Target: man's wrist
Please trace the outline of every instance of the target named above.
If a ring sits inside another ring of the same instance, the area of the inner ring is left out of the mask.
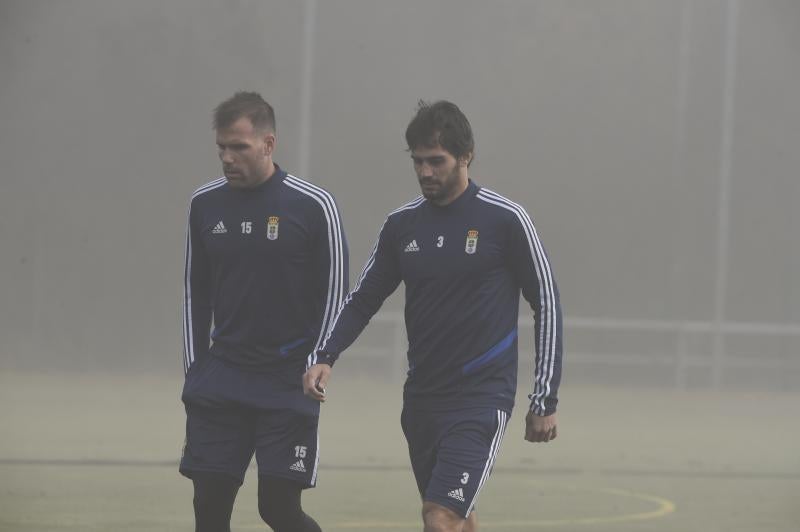
[[[326,364],[333,368],[336,358],[329,354],[318,354],[317,357],[316,364]]]
[[[529,408],[530,412],[540,417],[545,417],[556,413],[558,401],[558,399],[554,397],[547,397],[537,403],[533,394],[529,394],[528,397],[531,401]]]

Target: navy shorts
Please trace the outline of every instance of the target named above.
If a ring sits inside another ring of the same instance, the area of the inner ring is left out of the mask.
[[[491,473],[505,430],[509,414],[502,410],[486,408],[472,408],[458,411],[434,412],[404,407],[401,418],[401,424],[408,444],[411,463],[419,491],[424,501],[430,501],[450,509],[466,519],[473,509],[478,496]]]
[[[180,472],[191,479],[194,472],[215,472],[230,475],[242,483],[247,469],[254,453],[258,464],[258,474],[292,480],[304,487],[313,487],[316,483],[318,459],[318,417],[306,402],[313,401],[302,394],[301,375],[297,375],[298,391],[293,384],[276,390],[274,376],[254,374],[231,366],[216,357],[211,356],[192,365],[187,375],[182,398],[187,413],[185,446],[180,464]],[[280,408],[268,408],[277,404]]]

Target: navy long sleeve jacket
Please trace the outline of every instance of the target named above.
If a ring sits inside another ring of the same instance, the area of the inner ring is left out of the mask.
[[[290,376],[303,371],[310,353],[319,346],[331,325],[348,287],[348,252],[339,211],[331,194],[321,188],[287,173],[276,166],[276,170],[269,180],[255,188],[243,190],[230,187],[224,177],[208,183],[193,194],[190,205],[186,247],[184,315],[184,364],[186,372],[194,362],[212,354],[238,366],[258,371],[287,371]]]
[[[332,363],[357,337],[384,301],[402,281],[405,285],[405,320],[407,329],[409,370],[404,392],[405,403],[432,409],[448,409],[480,405],[512,410],[516,390],[518,355],[517,351],[519,294],[529,302],[535,317],[535,373],[532,378],[531,409],[539,416],[555,412],[561,372],[562,330],[559,296],[547,256],[530,218],[524,208],[489,190],[478,186],[470,180],[467,190],[448,206],[438,206],[420,197],[390,213],[380,231],[377,242],[358,280],[321,347],[314,354],[314,362]]]

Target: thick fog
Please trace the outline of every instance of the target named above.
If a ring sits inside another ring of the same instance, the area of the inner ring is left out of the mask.
[[[800,104],[800,4],[793,0],[689,1],[592,0],[410,1],[335,0],[210,2],[93,0],[0,2],[0,304],[0,369],[90,370],[180,373],[183,254],[188,201],[193,190],[221,174],[211,126],[211,109],[238,90],[257,90],[276,108],[278,136],[276,163],[331,190],[340,205],[351,252],[351,281],[358,275],[387,213],[419,193],[402,135],[419,99],[452,99],[468,115],[476,135],[476,157],[470,177],[527,207],[548,251],[561,292],[566,322],[564,380],[611,382],[636,373],[644,380],[679,386],[737,386],[796,387],[800,373]],[[403,335],[389,322],[403,306],[401,289],[385,306],[353,351],[350,367],[402,373]],[[523,368],[529,367],[530,338],[522,343]]]

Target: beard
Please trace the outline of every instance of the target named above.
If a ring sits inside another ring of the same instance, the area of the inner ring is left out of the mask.
[[[437,203],[447,200],[459,186],[460,181],[458,169],[456,166],[450,174],[443,178],[432,177],[430,178],[420,178],[419,183],[422,194],[427,200]]]

